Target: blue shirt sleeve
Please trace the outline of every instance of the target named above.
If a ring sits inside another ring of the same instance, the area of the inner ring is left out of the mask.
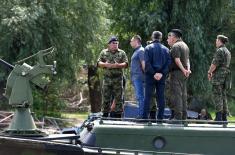
[[[144,61],[144,51],[140,50],[138,54],[138,55],[140,62],[143,61]]]
[[[148,47],[149,46],[145,47],[144,57],[145,63],[145,73],[151,74],[154,75],[155,73],[155,72],[151,64],[152,63],[151,60],[152,62],[153,52],[152,54],[151,49],[150,51]]]

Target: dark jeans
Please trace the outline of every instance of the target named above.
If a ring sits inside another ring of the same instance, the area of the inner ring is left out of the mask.
[[[146,83],[145,84],[145,91],[144,108],[144,113],[143,118],[146,119],[148,118],[150,106],[151,99],[153,95],[154,89],[157,89],[155,90],[156,94],[156,97],[158,110],[157,119],[163,119],[165,104],[165,97],[164,93],[165,89],[165,77],[162,77],[162,80],[158,81],[153,78],[153,76],[150,76],[146,75],[145,78]]]

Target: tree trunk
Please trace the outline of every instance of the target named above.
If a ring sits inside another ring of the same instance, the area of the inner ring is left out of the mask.
[[[96,113],[101,111],[101,100],[102,102],[101,93],[101,87],[99,77],[97,70],[97,67],[93,65],[89,65],[88,68],[88,79],[89,95],[89,100],[91,107],[91,111],[92,113]]]

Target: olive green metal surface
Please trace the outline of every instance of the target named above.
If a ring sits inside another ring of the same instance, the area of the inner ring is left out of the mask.
[[[171,152],[193,154],[221,154],[234,154],[235,134],[235,127],[229,127],[225,128],[221,125],[216,125],[206,124],[202,125],[194,124],[186,126],[179,124],[170,124],[164,123],[159,125],[155,124],[150,124],[146,123],[138,124],[132,123],[128,124],[124,124],[121,122],[117,123],[109,121],[104,121],[100,125],[99,121],[96,121],[92,133],[94,133],[96,138],[96,146],[103,148],[115,148],[120,149],[141,150],[161,152]],[[155,139],[160,139],[161,143],[156,145],[163,145],[162,148],[156,148],[155,143]]]

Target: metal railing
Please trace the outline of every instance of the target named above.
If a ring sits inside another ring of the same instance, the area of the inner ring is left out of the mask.
[[[114,154],[132,155],[196,155],[196,154],[188,153],[169,152],[152,151],[135,150],[125,149],[106,148],[94,147],[84,146],[80,145],[80,146],[84,151],[85,152],[98,154],[102,155],[111,154],[109,155]],[[201,155],[199,154],[197,154],[197,155]]]
[[[169,125],[174,126],[193,127],[205,127],[216,128],[220,127],[225,128],[235,128],[235,122],[235,121],[222,121],[204,120],[189,119],[185,120],[173,120],[165,119],[161,120],[147,119],[143,119],[125,118],[104,118],[102,117],[98,118],[99,117],[95,118],[99,120],[99,124],[112,125],[124,125],[147,126],[158,126]],[[232,125],[233,123],[234,125]]]

